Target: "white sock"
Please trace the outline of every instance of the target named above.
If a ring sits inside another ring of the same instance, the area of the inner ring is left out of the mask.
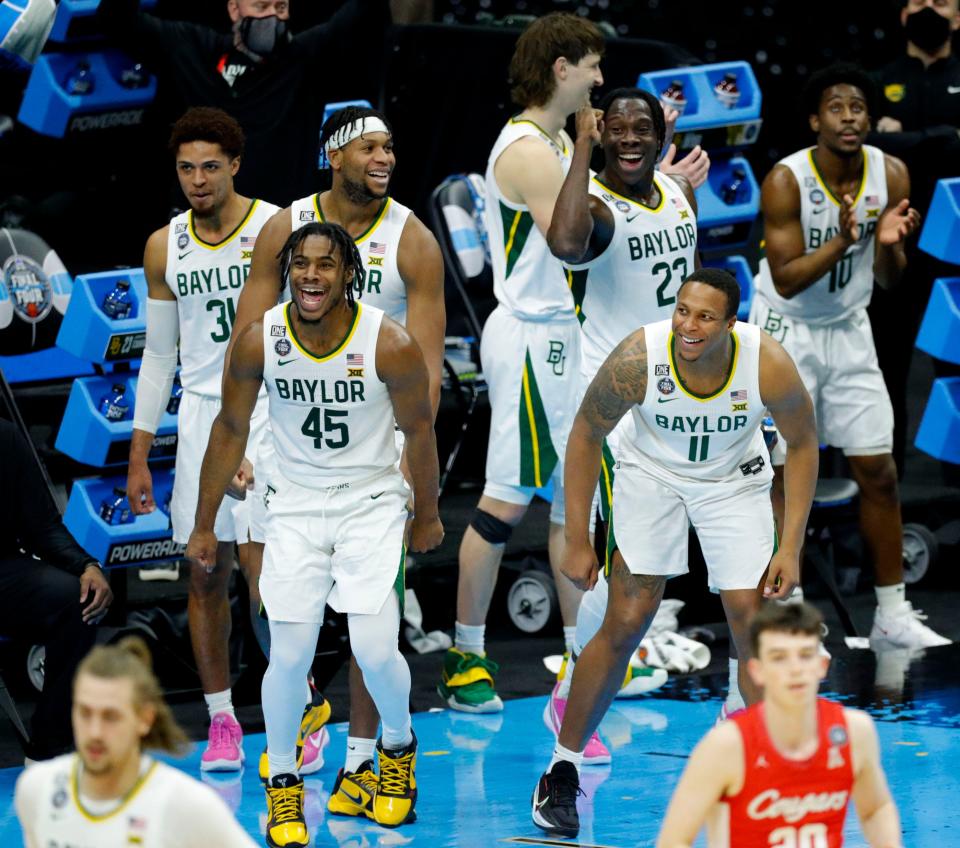
[[[485,624],[477,625],[465,625],[458,621],[455,624],[455,647],[459,650],[465,653],[473,653],[481,656],[484,655],[485,645]]]
[[[344,772],[356,772],[359,767],[366,761],[374,759],[376,739],[370,739],[359,737],[348,736],[346,748],[346,757],[344,767]]]
[[[298,774],[295,751],[292,751],[285,755],[275,755],[273,751],[268,749],[269,774],[271,778],[280,774]]]
[[[236,720],[236,717],[232,701],[231,689],[229,689],[223,691],[209,694],[204,694],[204,699],[207,706],[209,715],[211,719],[218,713],[226,713]]]
[[[564,644],[565,652],[570,655],[574,649],[575,636],[577,628],[576,624],[571,626],[563,626]]]
[[[577,654],[576,650],[572,650],[568,659],[564,675],[562,679],[556,696],[563,699],[568,699],[572,682]]]
[[[901,583],[889,586],[879,586],[875,587],[879,611],[883,614],[894,614],[898,612],[906,600],[905,595],[905,583]]]
[[[739,663],[737,658],[728,658],[728,693],[725,703],[728,713],[745,708],[745,702],[739,690],[739,680],[738,676],[739,668]]]
[[[557,742],[549,765],[547,771],[550,772],[555,764],[560,761],[566,761],[572,763],[576,768],[579,775],[583,758],[583,752],[576,752],[565,748]]]

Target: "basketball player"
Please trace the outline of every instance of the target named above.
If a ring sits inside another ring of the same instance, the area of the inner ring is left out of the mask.
[[[333,172],[331,190],[297,200],[266,224],[254,253],[250,276],[238,306],[234,335],[276,303],[282,285],[276,257],[291,232],[307,223],[328,221],[343,226],[354,239],[365,267],[365,289],[360,293],[362,302],[383,309],[387,316],[405,326],[422,351],[427,365],[431,403],[435,414],[439,404],[446,321],[443,288],[444,272],[442,255],[434,236],[409,209],[389,196],[389,182],[396,162],[392,132],[383,114],[370,108],[348,107],[332,114],[322,128],[321,139]],[[338,787],[329,800],[330,811],[346,815],[370,814],[369,805],[362,809],[353,801],[359,790],[350,782],[349,775],[371,772],[379,718],[354,660],[350,662],[351,708],[344,772],[349,777],[344,793]],[[261,757],[260,777],[267,778],[267,758]],[[402,433],[398,432],[399,445],[402,449]]]
[[[577,135],[572,163],[559,195],[546,240],[553,254],[565,262],[582,334],[579,400],[609,354],[622,339],[643,325],[671,317],[680,283],[701,264],[697,253],[696,204],[691,183],[682,175],[655,172],[666,134],[664,111],[658,99],[647,91],[623,87],[606,94],[599,110],[584,108],[577,112]],[[599,580],[596,587],[583,597],[578,613],[575,648],[552,695],[550,710],[555,731],[559,729],[577,653],[592,638],[602,620],[607,600],[606,580]],[[629,665],[618,696],[625,697],[653,690],[667,680],[664,671]],[[613,487],[617,429],[604,441],[599,501],[602,519],[607,522]],[[584,763],[609,762],[609,750],[598,748],[599,737],[593,735],[584,749]],[[592,178],[589,165],[593,148],[599,144],[604,152],[604,168]]]
[[[561,263],[551,255],[546,240],[558,194],[570,165],[573,143],[563,128],[569,115],[589,103],[590,90],[603,83],[599,66],[605,42],[595,24],[572,14],[554,13],[535,20],[519,38],[511,61],[512,97],[522,110],[503,127],[489,157],[486,174],[486,225],[489,236],[497,307],[485,323],[481,344],[481,360],[489,388],[491,416],[484,491],[460,545],[455,644],[445,656],[438,692],[450,708],[467,712],[496,712],[504,708],[493,683],[498,667],[485,654],[485,622],[506,543],[525,512],[536,490],[554,480],[549,537],[549,551],[564,622],[572,633],[580,593],[558,572],[563,544],[563,497],[560,459],[573,416],[580,341],[573,300]]]
[[[812,606],[798,602],[790,605],[768,604],[754,617],[750,630],[753,657],[748,661],[751,677],[763,691],[763,700],[714,728],[695,749],[671,800],[657,843],[658,848],[689,848],[705,823],[709,848],[755,845],[841,847],[847,806],[853,800],[866,842],[874,848],[897,848],[902,845],[899,817],[881,766],[877,733],[869,715],[816,696],[830,661],[819,652],[822,617]]]
[[[218,108],[192,108],[174,124],[169,144],[180,184],[190,208],[148,238],[143,268],[147,279],[146,342],[138,383],[128,470],[128,495],[134,514],[145,514],[156,509],[147,457],[167,402],[177,364],[178,339],[183,390],[179,414],[176,472],[170,510],[174,541],[186,543],[192,529],[198,489],[199,467],[213,420],[220,407],[223,362],[237,301],[248,272],[254,243],[267,220],[278,211],[276,206],[236,194],[232,181],[240,166],[244,137],[238,122]],[[239,771],[243,761],[242,732],[232,705],[228,650],[231,621],[227,591],[237,544],[240,565],[250,591],[251,619],[263,647],[266,642],[257,589],[261,557],[249,544],[252,519],[250,501],[229,500],[220,508],[215,525],[219,554],[209,570],[191,564],[188,604],[188,619],[194,655],[211,719],[207,746],[201,758],[202,771]],[[322,724],[329,718],[330,706],[317,695],[317,706],[307,711],[303,737],[305,768],[315,770],[323,765],[318,748]],[[265,396],[254,412],[250,441],[234,482],[242,493],[254,482],[252,465],[266,420]]]
[[[815,405],[820,441],[843,450],[860,491],[860,525],[875,569],[877,606],[870,638],[875,647],[918,648],[950,643],[923,623],[923,616],[905,599],[902,562],[902,528],[896,468],[892,455],[894,421],[891,403],[878,363],[866,308],[871,298],[874,279],[886,289],[897,283],[906,264],[904,244],[920,225],[919,213],[909,205],[910,179],[903,162],[863,143],[870,126],[870,106],[876,102],[873,80],[855,66],[840,64],[812,74],[804,96],[811,129],[817,134],[816,146],[796,152],[776,165],[763,182],[761,199],[767,254],[761,261],[751,319],[780,342],[793,357]],[[774,453],[774,464],[781,465],[782,454]]]
[[[354,240],[340,225],[313,222],[291,233],[281,253],[281,280],[288,284],[292,300],[275,306],[239,334],[225,376],[223,406],[214,423],[202,470],[196,524],[186,553],[206,564],[215,558],[214,516],[243,450],[259,390],[266,383],[273,451],[260,467],[265,479],[265,557],[259,586],[271,633],[270,663],[263,681],[262,700],[268,744],[267,843],[273,846],[304,846],[309,839],[303,812],[303,781],[297,772],[295,745],[301,704],[297,691],[313,658],[326,604],[347,615],[353,652],[382,721],[383,731],[377,746],[378,780],[372,803],[373,820],[382,825],[399,826],[412,815],[416,799],[416,744],[409,713],[410,671],[398,648],[404,568],[408,489],[400,470],[394,423],[403,430],[416,510],[409,529],[411,549],[426,552],[440,543],[444,532],[437,511],[438,465],[426,367],[418,347],[407,332],[376,307],[354,301],[354,290],[364,285],[364,267]]]
[[[153,749],[177,755],[189,742],[176,723],[150,668],[150,652],[140,638],[128,636],[115,645],[97,647],[80,663],[74,683],[72,721],[77,752],[35,764],[21,774],[16,783],[15,804],[27,848],[48,848],[52,846],[83,846],[87,848],[113,848],[122,844],[158,848],[174,845],[186,848],[251,848],[255,845],[214,791],[172,767],[153,759],[146,751]]]
[[[712,268],[694,272],[680,287],[672,319],[646,325],[628,336],[609,356],[588,389],[569,438],[566,461],[568,547],[563,572],[586,591],[598,582],[598,563],[589,536],[589,521],[604,439],[630,411],[620,434],[606,568],[610,594],[602,626],[580,654],[554,755],[533,796],[532,819],[537,826],[555,835],[576,836],[580,826],[575,805],[583,747],[601,720],[619,686],[630,657],[657,611],[668,576],[686,573],[688,523],[697,530],[711,585],[717,588],[740,656],[749,657],[748,624],[763,598],[788,596],[798,579],[800,551],[817,475],[818,451],[812,406],[794,365],[780,346],[754,326],[736,322],[740,288],[730,273]],[[769,495],[771,472],[760,426],[766,407],[788,437],[786,515],[780,547],[775,551],[775,531]],[[740,679],[746,697],[756,700],[756,690]]]

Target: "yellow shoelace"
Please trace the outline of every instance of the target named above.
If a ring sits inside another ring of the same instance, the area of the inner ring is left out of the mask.
[[[302,784],[294,787],[270,787],[268,791],[272,800],[273,818],[276,824],[280,824],[295,820],[302,819],[301,804]]]
[[[379,781],[381,794],[402,796],[409,790],[410,774],[414,755],[413,751],[399,758],[393,758],[381,755],[380,760],[380,772]]]

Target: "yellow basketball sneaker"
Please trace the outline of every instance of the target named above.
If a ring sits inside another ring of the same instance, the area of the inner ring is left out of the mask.
[[[367,760],[358,767],[356,771],[348,772],[343,768],[339,770],[334,787],[327,804],[327,809],[332,814],[346,816],[365,816],[370,819],[374,820],[373,803],[378,784],[378,778],[375,772],[372,760]]]
[[[417,787],[415,778],[417,741],[415,733],[409,745],[399,750],[388,751],[383,748],[382,739],[378,740],[376,749],[379,769],[379,780],[373,800],[374,821],[383,826],[396,827],[412,818],[417,797]]]
[[[304,784],[301,777],[291,774],[279,774],[270,779],[265,787],[268,817],[265,836],[267,844],[273,848],[306,848],[309,842],[309,836],[303,810],[304,794]]]
[[[305,706],[298,733],[296,746],[298,771],[302,775],[314,774],[324,766],[323,750],[329,741],[329,735],[325,728],[332,711],[330,704],[320,693],[312,688],[312,704]],[[266,782],[269,776],[269,767],[266,747],[260,757],[258,769],[260,780]]]

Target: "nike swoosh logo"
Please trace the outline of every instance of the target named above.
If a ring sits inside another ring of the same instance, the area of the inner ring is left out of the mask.
[[[664,403],[673,401],[681,398],[676,397],[670,398],[669,398],[658,397],[658,403]]]
[[[536,806],[537,806],[538,810],[548,803],[550,799],[550,795],[546,795],[542,800],[538,801]]]
[[[346,798],[357,804],[361,806],[363,805],[363,799],[362,795],[358,792],[356,796],[351,795],[346,789],[341,786],[340,790]]]
[[[296,361],[296,358],[292,359],[284,360],[278,360],[278,364],[279,366],[283,366],[287,364],[289,364]]]
[[[960,93],[960,86],[948,86],[946,91],[950,94],[955,94]]]
[[[815,208],[812,210],[812,214],[816,215],[826,211],[826,207],[818,207],[820,208]]]
[[[376,495],[372,495],[369,497],[373,500],[375,500],[382,496],[385,492],[383,491]]]
[[[182,261],[185,258],[194,252],[192,250],[190,251],[186,251],[188,252],[182,254],[178,254],[178,260]]]
[[[629,223],[639,217],[643,214],[642,212],[638,212],[638,213],[632,216],[633,217],[627,217],[625,222]]]

